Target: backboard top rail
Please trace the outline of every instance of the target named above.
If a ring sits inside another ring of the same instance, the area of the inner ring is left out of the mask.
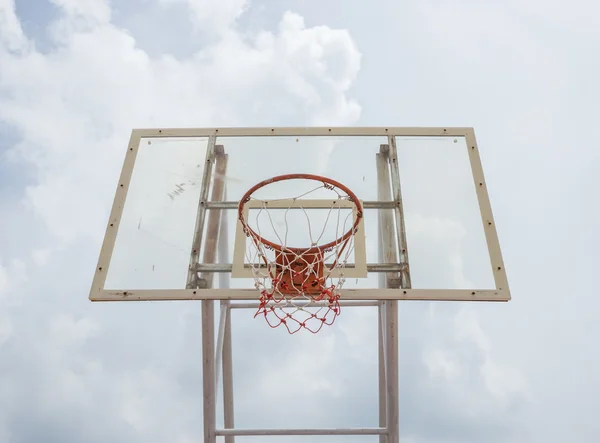
[[[242,136],[387,136],[391,135],[396,136],[416,137],[431,136],[461,136],[465,137],[474,136],[474,131],[472,127],[225,127],[223,128],[172,128],[134,129],[132,135],[138,137],[197,137],[220,136],[225,137]]]

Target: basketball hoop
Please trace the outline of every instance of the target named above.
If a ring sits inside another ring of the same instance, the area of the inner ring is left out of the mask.
[[[254,317],[262,315],[270,326],[274,328],[283,324],[291,334],[303,329],[316,333],[326,324],[331,326],[340,312],[340,292],[345,281],[344,269],[354,248],[354,237],[362,220],[363,214],[362,204],[351,190],[337,181],[317,175],[303,174],[287,174],[265,180],[250,188],[240,200],[238,215],[244,234],[252,240],[246,251],[246,260],[250,265],[256,289],[260,292],[259,307]],[[301,180],[319,182],[318,186],[291,199],[263,200],[252,197],[258,190],[272,184],[291,180]],[[309,247],[291,247],[286,244],[288,235],[287,212],[292,209],[302,209],[308,223]],[[323,228],[319,236],[314,238],[310,218],[303,203],[308,201],[305,197],[324,190],[329,194],[326,207],[328,211]],[[266,210],[270,228],[274,230],[279,243],[265,238],[257,215],[255,228],[251,227],[247,218],[249,203],[252,199],[258,206],[259,215]],[[284,235],[279,234],[268,211],[276,208],[286,210]],[[319,244],[329,224],[335,222],[335,240]],[[352,209],[348,215],[342,216],[343,210]]]

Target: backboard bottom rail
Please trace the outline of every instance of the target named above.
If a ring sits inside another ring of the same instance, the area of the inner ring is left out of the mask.
[[[415,300],[438,301],[510,301],[510,296],[507,290],[481,290],[459,289],[448,290],[430,289],[391,289],[342,289],[340,292],[342,300]],[[90,294],[90,301],[149,301],[204,300],[237,300],[256,301],[259,295],[255,289],[191,289],[169,290],[165,289],[149,290],[133,290],[106,290]]]

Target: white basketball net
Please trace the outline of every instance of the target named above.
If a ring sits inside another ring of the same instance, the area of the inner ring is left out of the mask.
[[[253,230],[245,229],[245,234],[250,238],[246,250],[246,263],[250,264],[256,288],[260,293],[259,306],[255,316],[262,315],[272,328],[284,325],[291,334],[303,329],[316,333],[325,325],[331,325],[340,313],[339,295],[345,281],[344,270],[354,251],[354,233],[345,240],[340,240],[353,226],[356,219],[356,207],[344,192],[328,184],[322,184],[292,199],[262,200],[251,198],[248,206],[255,209],[247,214],[246,224]],[[322,194],[324,190],[329,191],[326,200],[318,199],[327,205],[317,208],[304,206],[308,196],[315,193]],[[264,239],[281,245],[280,250],[262,242]],[[298,240],[308,247],[298,249]],[[324,250],[318,246],[333,243]]]

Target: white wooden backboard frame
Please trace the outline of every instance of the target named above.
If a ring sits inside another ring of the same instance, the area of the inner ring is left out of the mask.
[[[105,282],[115,244],[118,229],[127,195],[138,150],[142,138],[180,137],[210,137],[214,143],[215,137],[257,136],[386,136],[394,145],[396,136],[405,137],[464,137],[466,141],[472,173],[495,283],[495,289],[426,289],[398,288],[342,289],[342,298],[349,300],[445,300],[468,301],[510,301],[510,293],[500,247],[475,136],[473,128],[455,128],[382,127],[323,127],[267,128],[190,128],[168,129],[134,129],[132,133],[96,269],[89,297],[92,301],[188,300],[255,300],[257,295],[254,289],[156,289],[104,289]]]

